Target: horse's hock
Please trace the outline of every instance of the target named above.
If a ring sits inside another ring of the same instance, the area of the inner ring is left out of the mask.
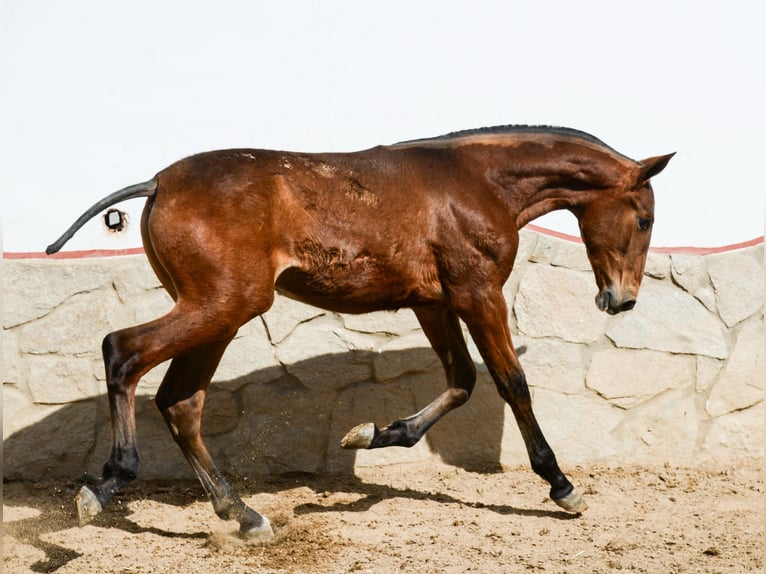
[[[714,458],[717,462],[762,457],[766,376],[764,321],[764,243],[708,255],[650,253],[645,278],[635,310],[611,318],[592,305],[596,287],[582,245],[524,230],[516,266],[505,288],[516,346],[528,347],[521,359],[533,392],[537,417],[560,461],[566,465],[606,459],[622,464],[650,459],[696,462]],[[500,398],[476,355],[480,378],[470,402],[433,428],[414,448],[345,452],[339,442],[349,429],[367,420],[383,425],[426,404],[444,388],[443,370],[410,310],[356,316],[338,315],[278,297],[271,311],[245,325],[227,351],[214,379],[203,418],[203,434],[225,472],[247,475],[292,471],[323,472],[351,471],[355,466],[435,459],[466,467],[527,464],[527,456],[512,414]],[[3,260],[3,422],[5,478],[80,478],[84,469],[97,477],[111,447],[100,340],[110,331],[160,316],[172,306],[142,255],[122,257],[60,260],[10,259]],[[188,477],[192,474],[152,401],[164,370],[160,366],[142,379],[136,400],[139,443],[143,460],[142,477]]]

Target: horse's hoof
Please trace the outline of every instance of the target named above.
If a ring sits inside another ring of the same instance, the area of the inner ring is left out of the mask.
[[[240,528],[240,535],[245,539],[249,541],[261,542],[265,542],[270,540],[275,536],[269,520],[263,515],[260,525],[247,528]]]
[[[84,526],[93,520],[96,516],[102,512],[102,506],[93,491],[86,486],[83,486],[75,498],[77,509],[79,525],[80,527]]]
[[[569,494],[562,498],[554,500],[559,506],[568,512],[576,514],[580,514],[584,512],[588,509],[588,505],[576,489],[573,489]]]
[[[374,423],[363,423],[353,428],[345,435],[341,441],[342,448],[347,449],[365,449],[369,448],[373,441],[375,434],[375,427]]]

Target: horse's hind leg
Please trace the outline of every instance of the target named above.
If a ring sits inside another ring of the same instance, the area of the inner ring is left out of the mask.
[[[247,507],[216,467],[204,444],[200,433],[201,419],[207,387],[230,339],[199,347],[186,354],[173,359],[156,396],[156,403],[167,423],[173,436],[211,499],[216,514],[223,519],[236,519],[240,524],[240,531],[244,536],[261,540],[270,539],[273,535],[269,520]]]
[[[104,466],[101,480],[94,488],[84,486],[76,499],[80,525],[85,524],[95,517],[122,487],[136,477],[139,466],[135,421],[135,391],[141,376],[155,366],[168,359],[182,354],[200,345],[212,341],[231,338],[239,325],[209,322],[197,308],[186,309],[178,303],[167,315],[145,324],[111,333],[105,337],[102,347],[103,351],[111,416],[113,444],[111,454]]]
[[[376,448],[390,446],[400,446],[409,447],[417,443],[431,427],[447,413],[465,403],[471,395],[476,379],[476,370],[467,348],[457,317],[453,311],[444,307],[426,307],[415,309],[415,313],[426,335],[442,363],[447,377],[448,389],[418,413],[404,419],[397,420],[381,430],[373,423],[365,423],[354,428],[342,439],[341,444],[344,448]]]

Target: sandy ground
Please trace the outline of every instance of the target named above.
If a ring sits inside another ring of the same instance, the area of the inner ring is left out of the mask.
[[[546,487],[527,467],[475,472],[445,466],[401,465],[362,469],[353,477],[303,475],[234,482],[248,503],[271,518],[277,537],[267,544],[246,543],[236,537],[237,523],[219,521],[196,482],[134,482],[92,525],[77,528],[72,501],[79,484],[13,482],[4,485],[3,563],[6,574],[34,572],[79,573],[202,573],[303,572],[307,573],[480,572],[668,572],[713,573],[762,572],[764,555],[764,488],[761,468],[752,462],[728,468],[677,468],[666,464],[636,467],[594,466],[567,469],[572,480],[586,497],[591,508],[579,518],[564,514],[546,497]]]

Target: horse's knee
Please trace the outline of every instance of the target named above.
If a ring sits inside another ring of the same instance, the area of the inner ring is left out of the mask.
[[[468,388],[463,387],[457,388],[453,388],[448,390],[449,395],[449,399],[451,410],[459,407],[466,403],[470,398],[473,387],[473,384]]]
[[[474,389],[477,378],[477,374],[475,366],[472,361],[470,364],[463,365],[454,373],[452,386],[458,389],[465,391],[466,394],[464,402],[468,400]]]
[[[475,387],[477,379],[477,374],[475,368],[473,368],[464,380],[463,384],[460,387],[466,391],[466,401],[469,399]]]
[[[523,371],[519,370],[504,377],[494,377],[498,391],[505,401],[513,406],[514,404],[527,403],[531,401],[528,385]]]

